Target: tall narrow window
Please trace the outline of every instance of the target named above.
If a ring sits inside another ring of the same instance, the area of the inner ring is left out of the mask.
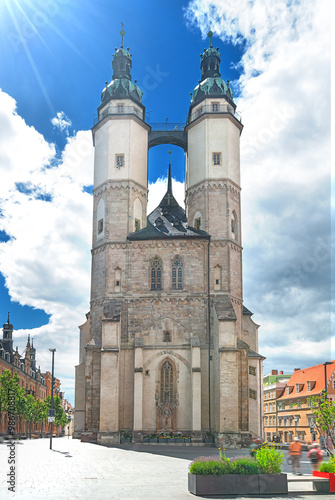
[[[161,368],[161,374],[160,395],[160,399],[162,403],[173,403],[175,398],[174,395],[174,372],[172,363],[170,361],[166,360],[163,364]]]
[[[161,263],[159,259],[154,259],[151,263],[151,290],[161,290],[162,288],[162,268]]]
[[[124,108],[123,104],[118,104],[118,113],[122,113],[124,112]]]
[[[235,211],[233,211],[232,213],[231,226],[231,230],[232,236],[236,241],[238,238],[238,220],[237,215]]]
[[[116,268],[115,271],[115,292],[121,292],[121,270],[120,268]]]
[[[136,232],[140,231],[141,227],[140,226],[140,221],[139,219],[135,219],[135,232]]]
[[[219,108],[219,104],[217,103],[212,103],[212,111],[214,112],[218,112]]]
[[[214,290],[217,291],[221,290],[221,266],[217,265],[216,265],[214,269]]]
[[[183,289],[183,273],[182,264],[181,260],[177,259],[173,261],[172,270],[172,289],[176,289],[180,290]]]

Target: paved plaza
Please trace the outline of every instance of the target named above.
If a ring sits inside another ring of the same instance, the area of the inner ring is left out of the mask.
[[[128,446],[109,448],[65,438],[53,439],[53,450],[49,449],[49,439],[23,441],[16,443],[15,450],[16,467],[15,472],[15,493],[8,491],[7,474],[11,471],[8,463],[9,447],[5,444],[0,444],[0,500],[12,498],[14,499],[49,500],[67,499],[156,500],[174,499],[179,500],[200,498],[188,493],[187,474],[190,461],[194,456],[217,454],[216,449],[187,446],[146,446]],[[229,450],[226,455],[246,454],[247,450]],[[295,498],[311,498],[306,494],[291,494]],[[332,495],[321,495],[325,499],[335,498]],[[310,465],[304,462],[306,468]]]

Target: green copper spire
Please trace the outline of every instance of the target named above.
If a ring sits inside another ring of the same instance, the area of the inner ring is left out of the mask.
[[[121,48],[123,48],[123,38],[125,34],[125,32],[123,28],[124,28],[124,25],[121,21],[121,24],[122,28],[120,32],[121,38]]]
[[[213,46],[211,41],[212,35],[213,37],[213,32],[211,31],[209,31],[207,35],[209,39],[209,47],[212,48]]]

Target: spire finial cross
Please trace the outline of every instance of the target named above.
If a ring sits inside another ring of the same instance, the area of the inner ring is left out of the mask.
[[[207,35],[209,39],[209,46],[210,48],[213,47],[212,44],[211,39],[213,35],[213,32],[211,31],[209,31]]]
[[[121,38],[121,48],[123,48],[123,38],[125,34],[124,27],[125,26],[124,23],[121,22],[121,24],[122,28],[120,32]]]

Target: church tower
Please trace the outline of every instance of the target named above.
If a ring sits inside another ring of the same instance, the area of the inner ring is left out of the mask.
[[[92,130],[95,149],[94,171],[91,306],[86,323],[80,327],[80,363],[76,368],[75,437],[104,444],[117,444],[125,433],[131,435],[134,442],[142,442],[146,436],[162,433],[166,435],[182,433],[194,442],[202,442],[206,433],[213,434],[218,444],[228,447],[247,445],[251,436],[261,436],[261,407],[262,357],[258,353],[258,327],[251,318],[252,313],[243,306],[239,139],[243,126],[238,115],[229,83],[221,79],[219,50],[213,48],[209,31],[209,46],[201,56],[201,79],[192,93],[188,119],[182,130],[152,130],[146,122],[141,90],[131,80],[132,54],[122,46],[125,32],[121,30],[121,47],[113,53],[113,79],[102,92],[97,121]],[[148,148],[162,143],[177,144],[186,150],[186,212],[173,196],[170,159],[166,193],[157,207],[146,217],[147,194]]]

